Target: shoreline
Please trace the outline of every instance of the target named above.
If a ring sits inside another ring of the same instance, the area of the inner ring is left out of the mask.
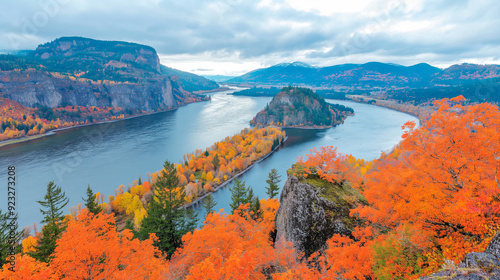
[[[57,128],[41,134],[21,137],[22,138],[11,139],[0,141],[0,148],[15,144],[23,143],[39,139],[57,134],[57,132],[85,127],[88,126],[104,124],[108,124],[121,121],[128,120],[140,117],[163,113],[177,110],[179,108],[194,103],[198,102],[192,102],[170,109],[159,111],[135,115],[119,119],[109,120],[77,125],[60,128]],[[200,102],[209,101],[207,100],[201,100]]]
[[[218,88],[217,89],[197,91],[193,92],[193,94],[203,94],[214,93],[230,90],[232,89],[228,87],[222,87],[222,86]]]
[[[267,154],[254,162],[244,169],[237,173],[221,184],[215,187],[213,191],[209,192],[187,204],[182,206],[186,209],[193,207],[197,205],[202,202],[203,199],[212,193],[214,193],[223,188],[233,181],[236,178],[242,175],[247,172],[253,167],[270,156],[276,151],[287,141],[288,137],[289,136],[286,136],[279,146],[278,146]]]
[[[349,101],[360,103],[364,104],[373,105],[391,110],[397,111],[398,112],[407,114],[416,118],[419,120],[419,124],[420,126],[423,122],[423,116],[419,116],[419,114],[415,112],[410,112],[402,110],[397,108],[393,108],[388,106],[387,105],[379,101],[384,101],[387,103],[401,105],[401,104],[388,100],[379,100],[369,97],[353,95],[350,96],[343,100]],[[369,101],[376,101],[373,103],[369,103]],[[423,109],[425,109],[422,107],[414,106]],[[336,99],[338,100],[342,100],[343,99]]]
[[[5,140],[0,142],[0,149],[9,145],[27,142],[38,139],[58,134],[56,133],[58,132],[85,127],[88,126],[103,124],[107,124],[140,117],[145,116],[176,110],[177,108],[173,109],[169,109],[164,111],[153,112],[137,115],[130,116],[125,118],[103,121],[96,122],[92,123],[82,124],[60,128],[57,128],[44,133],[44,134],[33,135],[29,136],[25,136],[20,138]]]

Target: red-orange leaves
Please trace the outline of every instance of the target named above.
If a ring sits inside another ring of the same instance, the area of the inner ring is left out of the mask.
[[[263,230],[261,222],[243,216],[248,216],[246,210],[236,210],[234,215],[209,214],[206,219],[203,228],[187,234],[183,238],[183,246],[174,256],[170,264],[171,270],[180,273],[175,277],[186,277],[186,279],[264,279],[263,271],[273,259],[273,248],[269,239],[269,232]],[[240,215],[239,211],[246,214]]]
[[[484,250],[490,237],[498,227],[500,220],[500,185],[497,180],[500,176],[500,113],[499,108],[490,104],[480,104],[464,106],[462,98],[437,102],[439,109],[433,117],[419,128],[414,129],[411,124],[404,127],[410,128],[395,155],[387,157],[377,162],[375,168],[365,176],[365,185],[361,191],[370,204],[355,211],[360,217],[388,228],[396,229],[403,224],[411,224],[414,231],[418,231],[417,235],[433,240],[435,248],[426,248],[429,253],[438,247],[443,258],[458,261],[468,252]]]
[[[157,279],[165,268],[165,261],[161,258],[154,257],[160,255],[159,251],[152,245],[154,236],[147,240],[143,241],[132,239],[133,235],[129,230],[124,230],[121,234],[117,232],[113,215],[99,214],[95,216],[87,211],[87,209],[83,209],[75,220],[70,221],[66,231],[58,241],[51,267],[57,275],[70,279]]]
[[[38,261],[31,257],[27,255],[21,255],[19,254],[15,256],[16,264],[14,272],[9,270],[11,264],[5,264],[2,270],[0,270],[0,279],[13,280],[55,280],[60,278],[53,275],[52,270],[44,263]]]
[[[360,166],[356,165],[356,159],[350,155],[344,155],[338,152],[336,147],[330,146],[321,147],[319,151],[315,148],[310,151],[311,153],[307,155],[307,160],[305,161],[299,158],[299,163],[304,167],[303,172],[306,173],[300,175],[316,174],[320,176],[321,178],[333,183],[342,183],[348,181],[353,184],[357,184],[361,181]]]

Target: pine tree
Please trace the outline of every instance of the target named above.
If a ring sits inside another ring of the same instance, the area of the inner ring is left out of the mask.
[[[99,214],[102,210],[100,205],[98,205],[96,201],[96,197],[90,186],[89,187],[88,185],[86,195],[87,193],[87,198],[81,198],[83,199],[88,210],[95,215]]]
[[[155,185],[154,195],[149,203],[147,211],[147,215],[142,222],[141,228],[138,234],[139,239],[144,240],[148,239],[150,233],[155,233],[159,239],[154,245],[160,250],[165,253],[168,260],[172,256],[176,249],[182,245],[182,236],[188,232],[192,232],[196,227],[197,219],[193,211],[182,208],[185,201],[185,192],[179,188],[179,180],[176,174],[176,169],[174,164],[166,161],[161,175]]]
[[[211,194],[208,194],[202,201],[201,205],[205,210],[205,217],[206,219],[207,215],[214,212],[213,208],[214,208],[217,203],[216,202]]]
[[[214,165],[214,169],[217,170],[220,166],[220,160],[218,154],[215,154],[214,159],[213,157],[212,164]]]
[[[0,209],[0,267],[1,267],[8,262],[7,258],[10,254],[14,254],[19,252],[20,246],[18,246],[22,236],[23,231],[18,231],[17,215],[12,217],[9,212],[3,213]]]
[[[36,246],[36,251],[30,254],[31,256],[40,261],[49,263],[52,258],[51,256],[56,247],[56,242],[66,228],[63,224],[64,215],[62,209],[68,204],[69,200],[59,186],[55,185],[52,180],[47,186],[47,192],[43,200],[37,202],[43,207],[40,210],[44,216],[42,223],[46,223],[42,230],[42,236],[39,242],[39,246]]]
[[[251,207],[250,209],[253,213],[252,215],[253,219],[257,219],[261,217],[262,215],[261,206],[260,201],[258,197],[255,197],[251,203]]]
[[[235,213],[234,212],[241,204],[245,204],[247,203],[248,195],[248,190],[246,186],[245,185],[245,181],[242,181],[236,178],[234,180],[233,186],[229,188],[229,189],[231,193],[231,201],[230,205],[231,209],[231,213]]]
[[[274,167],[269,173],[268,175],[268,179],[266,181],[269,186],[267,187],[266,188],[266,192],[268,195],[270,199],[272,199],[278,195],[279,189],[278,184],[282,181],[280,180],[281,176]]]
[[[246,194],[247,192],[247,196],[244,200],[243,204],[251,203],[250,204],[252,205],[253,204],[255,199],[253,190],[250,185],[247,189]]]

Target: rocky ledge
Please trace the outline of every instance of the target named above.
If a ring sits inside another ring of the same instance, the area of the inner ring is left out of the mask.
[[[281,194],[280,203],[276,218],[276,236],[278,240],[282,238],[292,243],[296,251],[305,253],[305,257],[309,257],[314,252],[323,250],[326,245],[326,241],[336,233],[350,236],[352,231],[359,221],[349,216],[349,211],[361,203],[366,203],[363,197],[354,189],[347,184],[333,184],[318,178],[299,178],[289,173]]]

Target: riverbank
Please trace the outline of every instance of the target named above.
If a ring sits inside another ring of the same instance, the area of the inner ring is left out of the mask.
[[[34,135],[26,136],[19,138],[0,141],[0,148],[2,148],[9,145],[27,142],[34,140],[39,139],[57,134],[57,132],[68,130],[75,129],[88,126],[99,125],[113,123],[126,120],[162,113],[174,111],[181,107],[186,106],[193,103],[197,103],[196,101],[191,103],[187,103],[175,108],[159,111],[149,112],[142,114],[132,115],[127,117],[116,119],[104,121],[99,121],[91,123],[88,123],[71,126],[53,129],[43,134]],[[207,101],[206,99],[201,101]]]
[[[220,88],[210,90],[196,91],[192,92],[195,94],[201,94],[214,93],[230,90],[232,89],[228,87],[218,87]]]
[[[68,130],[75,129],[83,127],[95,125],[112,123],[120,121],[127,120],[139,117],[151,115],[155,114],[160,113],[176,110],[178,108],[156,112],[152,112],[143,114],[135,115],[124,118],[117,119],[104,121],[100,121],[91,123],[80,124],[78,125],[59,128],[54,129],[47,132],[43,134],[29,136],[21,137],[21,138],[5,140],[0,142],[0,148],[10,145],[15,144],[32,141],[33,140],[39,139],[57,134],[57,132]]]
[[[282,140],[280,144],[267,154],[248,166],[248,167],[241,171],[237,173],[224,182],[219,185],[215,187],[213,191],[205,194],[204,195],[199,197],[191,202],[183,206],[185,208],[190,208],[200,203],[206,197],[212,193],[217,192],[218,190],[223,188],[233,181],[236,178],[242,175],[247,172],[253,167],[257,164],[261,162],[270,156],[283,145],[288,138],[288,136],[286,136],[283,141]]]
[[[419,119],[420,124],[429,119],[431,114],[433,113],[433,109],[426,107],[422,107],[404,103],[399,103],[395,101],[387,100],[382,100],[374,98],[368,96],[358,95],[346,95],[347,100],[361,103],[373,105],[390,109],[411,115]]]

